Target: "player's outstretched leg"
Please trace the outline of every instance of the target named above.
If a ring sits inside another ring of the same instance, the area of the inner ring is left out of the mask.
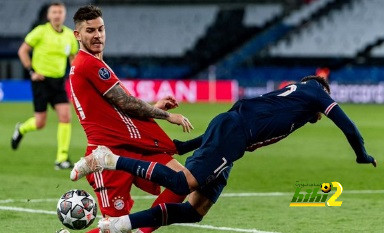
[[[89,174],[94,172],[101,171],[104,169],[111,170],[115,170],[116,168],[117,158],[118,160],[119,156],[115,155],[111,150],[104,146],[99,146],[94,150],[93,150],[91,154],[87,156],[80,159],[74,166],[70,174],[71,181],[76,181],[85,176]]]
[[[99,221],[98,226],[99,229],[101,233],[130,233],[132,228],[128,215],[123,215],[125,216],[115,217],[106,217]]]
[[[128,232],[133,229],[136,229],[142,227],[156,227],[168,225],[176,223],[193,223],[201,221],[204,215],[199,214],[189,202],[175,204],[173,203],[164,203],[150,209],[142,211],[132,214],[119,217],[112,217],[104,218],[99,221],[98,225],[100,232],[104,233],[109,232],[120,232],[124,233]]]
[[[193,189],[197,188],[197,184],[193,184],[189,185],[186,177],[183,171],[177,172],[168,167],[161,164],[123,157],[113,154],[111,150],[104,146],[98,146],[91,154],[77,162],[71,172],[70,176],[71,180],[75,181],[93,172],[100,171],[104,169],[111,170],[123,170],[141,178],[151,181],[167,188],[179,195],[187,195],[191,192],[190,185]]]

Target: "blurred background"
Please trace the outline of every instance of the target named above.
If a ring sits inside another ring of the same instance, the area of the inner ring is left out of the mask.
[[[384,31],[382,25],[384,18],[382,1],[378,0],[171,0],[63,0],[67,7],[67,16],[66,25],[73,29],[72,17],[78,7],[87,4],[96,4],[102,8],[107,34],[105,59],[133,94],[148,101],[153,101],[167,94],[172,94],[182,101],[195,102],[201,101],[220,102],[232,102],[239,98],[256,96],[279,87],[290,81],[297,81],[307,75],[317,74],[328,78],[332,85],[333,97],[339,102],[366,103],[384,103]],[[45,22],[46,4],[52,1],[40,0],[0,0],[0,101],[29,101],[31,97],[27,73],[23,68],[17,56],[17,51],[27,33],[35,26]]]

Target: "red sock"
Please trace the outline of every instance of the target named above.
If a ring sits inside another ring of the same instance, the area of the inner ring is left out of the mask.
[[[162,203],[179,203],[183,202],[186,196],[181,196],[174,193],[170,190],[169,189],[165,189],[157,198],[152,205],[152,207],[156,206]],[[150,227],[152,228],[140,228],[139,230],[143,233],[150,233],[158,229],[158,227],[154,228]]]
[[[93,229],[85,233],[99,233],[99,228],[94,228],[96,229]]]

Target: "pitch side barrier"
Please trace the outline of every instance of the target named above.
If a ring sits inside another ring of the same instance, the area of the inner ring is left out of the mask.
[[[225,80],[212,82],[201,80],[144,80],[140,81],[136,80],[123,80],[122,82],[131,94],[148,102],[154,102],[163,97],[169,95],[175,96],[178,101],[191,103],[200,102],[234,102],[239,98],[251,98],[272,91],[278,87],[279,83],[271,81],[267,82],[264,86],[252,87],[239,87],[237,80]],[[342,84],[335,82],[331,82],[332,98],[341,103],[371,103],[384,104],[384,82],[373,84]],[[29,81],[0,81],[0,102],[15,101],[32,101],[31,86]]]
[[[188,102],[192,103],[199,102],[234,102],[238,99],[239,93],[239,87],[236,80],[209,81],[203,80],[122,80],[122,83],[132,95],[148,102],[154,102],[168,95],[174,96],[179,102]],[[0,81],[0,101],[4,102],[11,101],[32,101],[31,85],[30,81],[25,80],[11,81]],[[69,84],[68,81],[66,87],[68,93],[70,93]]]
[[[334,100],[339,103],[371,103],[384,104],[384,82],[373,84],[340,84],[336,82],[330,82],[331,91],[331,95]],[[246,87],[242,89],[243,97],[246,98],[250,98],[255,97],[260,95],[274,90],[280,83],[268,81],[265,86],[253,87]]]

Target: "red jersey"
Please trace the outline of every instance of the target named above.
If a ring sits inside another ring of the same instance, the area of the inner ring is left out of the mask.
[[[114,147],[126,147],[144,154],[148,154],[161,152],[172,154],[176,153],[176,148],[172,141],[153,119],[133,118],[121,111],[110,103],[103,97],[114,85],[118,85],[120,81],[108,65],[93,55],[81,49],[73,62],[70,72],[70,84],[72,99],[77,115],[86,134],[89,144],[102,145]],[[123,87],[127,94],[130,95],[128,91]]]

